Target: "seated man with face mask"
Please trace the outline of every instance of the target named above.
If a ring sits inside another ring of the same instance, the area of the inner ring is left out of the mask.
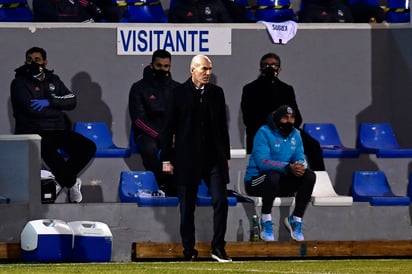
[[[295,207],[291,216],[285,218],[284,223],[286,227],[290,232],[291,238],[297,241],[303,241],[304,237],[302,233],[302,219],[308,203],[310,201],[316,178],[315,173],[309,169],[303,152],[303,144],[299,131],[294,128],[295,116],[295,111],[289,106],[285,105],[272,112],[267,118],[267,124],[261,127],[257,132],[254,139],[253,149],[249,159],[244,180],[247,194],[253,196],[262,197],[262,205],[260,221],[261,227],[260,238],[265,241],[274,241],[273,224],[271,214],[273,202],[276,197],[289,196],[295,195]]]
[[[243,88],[241,103],[241,107],[244,125],[246,126],[246,146],[247,154],[251,153],[253,146],[253,140],[257,131],[261,126],[266,124],[266,118],[269,113],[283,105],[289,105],[294,110],[295,118],[294,127],[300,130],[301,135],[305,152],[310,168],[315,171],[324,171],[325,167],[323,159],[322,150],[318,141],[299,128],[303,120],[297,104],[294,87],[280,80],[279,75],[282,70],[280,57],[274,53],[267,53],[261,57],[259,65],[260,67],[260,74],[257,79],[247,84]]]

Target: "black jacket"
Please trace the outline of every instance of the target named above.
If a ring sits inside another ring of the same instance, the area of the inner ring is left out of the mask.
[[[283,105],[290,105],[295,111],[295,127],[298,128],[302,122],[302,117],[296,101],[295,93],[293,87],[281,81],[277,78],[271,81],[261,75],[256,80],[244,86],[241,101],[241,108],[243,117],[243,121],[246,127],[246,145],[247,153],[250,154],[252,150],[254,137],[258,129],[262,126],[266,124],[267,115]]]
[[[176,2],[171,8],[168,13],[168,22],[173,23],[227,23],[233,21],[226,9],[226,8],[220,0],[176,0]]]
[[[230,158],[230,145],[226,114],[226,105],[223,89],[213,84],[206,84],[202,97],[199,91],[194,90],[192,81],[189,79],[174,90],[168,110],[168,115],[165,128],[161,135],[162,150],[161,157],[161,161],[172,161],[175,154],[175,161],[173,161],[175,175],[177,184],[199,184],[202,177],[202,170],[208,164],[207,160],[212,158],[219,168],[223,182],[229,183],[228,162]],[[202,122],[211,123],[204,126],[208,131],[204,130]],[[201,118],[202,113],[206,115],[206,120]],[[173,135],[175,135],[175,142],[173,145]],[[205,180],[209,180],[206,176]]]
[[[129,94],[129,112],[132,123],[133,130],[136,137],[144,133],[156,139],[164,124],[167,103],[171,92],[173,88],[177,87],[180,84],[172,79],[171,76],[163,80],[154,79],[150,66],[147,66],[144,70],[142,79],[134,83],[131,88]]]
[[[63,110],[71,110],[75,108],[76,104],[76,97],[52,71],[45,69],[45,79],[41,82],[28,73],[25,64],[15,70],[15,78],[11,83],[11,99],[13,110],[13,114],[15,118],[15,134],[35,134],[44,131],[58,131],[67,129],[67,118]],[[50,106],[38,111],[31,108],[31,99],[49,99]]]

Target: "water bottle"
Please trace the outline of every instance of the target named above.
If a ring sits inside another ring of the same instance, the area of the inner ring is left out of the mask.
[[[254,242],[258,242],[259,240],[259,230],[258,219],[257,215],[253,215],[252,220],[252,226],[251,241]]]
[[[241,219],[239,219],[239,222],[237,230],[237,234],[236,239],[237,237],[237,242],[243,242],[244,235],[243,224],[243,220]]]

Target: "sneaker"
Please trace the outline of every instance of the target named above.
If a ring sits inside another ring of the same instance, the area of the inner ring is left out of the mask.
[[[264,222],[261,221],[261,227],[260,238],[265,241],[272,241],[276,240],[274,238],[273,227],[272,229],[273,224],[272,221],[268,221]]]
[[[226,253],[224,248],[220,248],[222,249],[213,249],[211,257],[219,262],[232,262],[232,260]]]
[[[302,222],[298,222],[294,220],[292,216],[291,216],[284,218],[284,223],[286,227],[289,231],[292,239],[293,239],[296,241],[304,241],[304,237],[302,231]]]
[[[80,190],[81,188],[81,182],[80,178],[77,178],[76,182],[69,190],[69,201],[72,203],[80,203],[82,200],[82,194]]]

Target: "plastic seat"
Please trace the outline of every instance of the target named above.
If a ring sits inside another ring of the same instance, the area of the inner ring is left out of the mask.
[[[390,23],[403,23],[410,22],[410,13],[409,0],[388,0],[387,4],[387,8],[385,9],[386,13],[386,21]]]
[[[27,0],[0,0],[0,22],[32,22],[33,20],[33,16],[30,8],[28,4]]]
[[[316,180],[314,188],[312,194],[312,204],[315,206],[353,206],[353,197],[349,196],[338,195],[335,191],[331,179],[326,171],[315,171],[316,175]]]
[[[349,148],[344,146],[341,141],[337,130],[334,124],[330,123],[305,123],[303,126],[303,130],[318,141],[322,149],[322,153],[324,158],[354,158],[359,157],[360,153],[358,149],[354,148]]]
[[[123,22],[129,22],[150,23],[167,23],[168,21],[167,17],[163,9],[161,2],[157,0],[127,0],[127,6],[125,10],[124,14],[120,21]]]
[[[125,148],[117,147],[113,142],[111,134],[107,125],[103,122],[74,122],[74,131],[75,131],[95,142],[97,149],[94,157],[110,158],[111,157],[129,157],[131,153],[129,148]]]
[[[358,135],[357,146],[361,153],[371,153],[376,155],[381,158],[407,158],[412,157],[412,148],[402,148],[398,143],[395,135],[390,124],[384,123],[361,123],[359,127],[359,131]]]
[[[406,196],[396,196],[392,191],[388,182],[386,175],[381,171],[355,171],[353,174],[353,180],[351,188],[352,192],[353,200],[360,202],[369,202],[373,206],[393,206],[410,205],[410,198]]]
[[[295,18],[295,14],[291,4],[290,0],[257,0],[257,6],[255,14],[255,18],[257,21],[278,22],[282,22],[292,20]]]
[[[197,205],[200,206],[211,206],[212,204],[212,199],[209,192],[208,188],[204,181],[202,180],[201,184],[199,185],[197,197]],[[229,206],[236,206],[237,202],[237,201],[236,197],[227,197]]]
[[[121,202],[137,203],[140,206],[177,206],[179,201],[177,197],[165,196],[151,196],[152,193],[157,193],[159,190],[154,174],[150,171],[122,171],[121,173],[119,187],[119,197]]]

